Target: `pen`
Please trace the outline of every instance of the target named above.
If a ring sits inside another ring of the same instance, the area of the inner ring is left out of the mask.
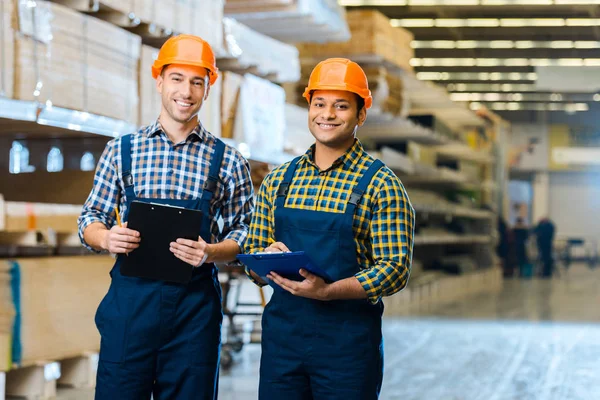
[[[117,223],[119,227],[122,227],[120,216],[118,209],[118,207],[115,207],[114,211],[115,211]],[[128,256],[128,254],[126,251],[126,256]]]

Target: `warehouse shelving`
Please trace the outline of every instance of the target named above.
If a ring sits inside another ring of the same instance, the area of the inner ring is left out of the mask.
[[[458,245],[481,244],[489,244],[492,240],[492,236],[472,235],[463,235],[441,234],[437,235],[423,234],[417,234],[414,241],[415,245]]]
[[[64,136],[73,136],[98,135],[110,137],[115,137],[138,130],[136,126],[128,122],[85,112],[57,107],[36,102],[9,99],[0,97],[0,127],[5,134],[11,131],[24,133],[29,132],[28,136],[38,134],[51,137]]]

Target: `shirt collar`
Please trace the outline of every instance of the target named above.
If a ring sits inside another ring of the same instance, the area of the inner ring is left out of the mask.
[[[194,140],[204,141],[206,138],[208,133],[201,123],[200,121],[197,126],[193,130],[188,137]],[[147,132],[148,137],[152,137],[158,134],[165,134],[161,124],[158,118],[155,122],[148,127]]]
[[[333,163],[330,169],[334,169],[343,164],[346,169],[350,170],[354,170],[359,160],[365,153],[364,149],[361,143],[358,139],[355,139],[353,145],[341,156]],[[299,161],[302,163],[308,163],[312,165],[316,168],[318,168],[314,161],[315,144],[313,144],[301,158]]]

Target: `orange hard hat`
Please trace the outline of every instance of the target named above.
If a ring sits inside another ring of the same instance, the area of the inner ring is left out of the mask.
[[[335,90],[348,91],[356,94],[363,98],[367,109],[371,107],[372,103],[372,98],[371,93],[368,87],[368,81],[365,73],[361,67],[356,63],[350,60],[343,58],[330,58],[319,63],[313,70],[310,76],[308,85],[303,93],[303,97],[310,103],[311,92],[315,90]]]
[[[205,68],[209,71],[209,81],[211,85],[215,83],[218,77],[218,70],[214,53],[210,45],[198,36],[181,34],[170,38],[164,43],[159,52],[158,57],[155,61],[152,67],[152,75],[155,80],[158,77],[164,67],[170,64],[175,64],[193,66]]]

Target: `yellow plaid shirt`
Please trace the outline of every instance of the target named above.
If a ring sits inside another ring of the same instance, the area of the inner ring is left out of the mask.
[[[355,212],[353,225],[357,260],[362,269],[355,275],[365,290],[370,301],[376,304],[382,297],[394,294],[406,286],[411,268],[415,219],[415,213],[404,187],[396,175],[387,167],[383,167],[376,174],[369,185]],[[321,172],[314,162],[314,145],[301,157],[289,188],[285,206],[291,208],[338,213],[344,213],[351,191],[374,160],[363,148],[357,139],[353,146],[327,170]],[[274,210],[277,190],[290,163],[286,163],[270,172],[264,180],[257,195],[256,205],[245,246],[245,253],[249,254],[261,251],[276,241],[274,236],[275,226]]]

